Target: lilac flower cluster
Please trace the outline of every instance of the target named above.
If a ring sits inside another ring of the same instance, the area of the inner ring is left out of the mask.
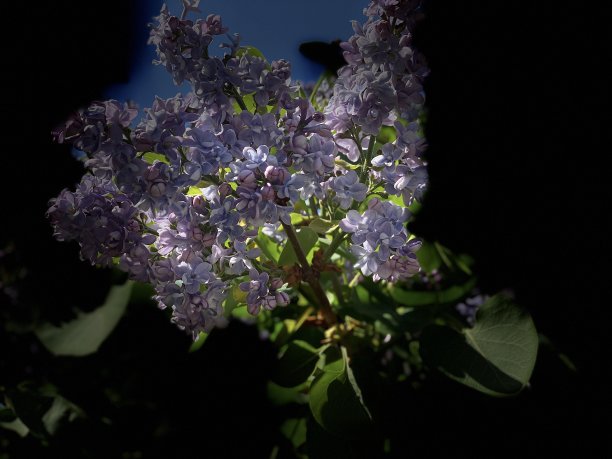
[[[345,218],[340,221],[340,226],[346,233],[352,233],[352,245],[351,250],[357,257],[357,261],[354,266],[361,269],[363,275],[373,275],[374,280],[387,279],[393,281],[409,277],[419,272],[420,268],[415,253],[420,246],[420,242],[414,239],[410,240],[405,224],[410,215],[408,209],[374,198],[369,201],[367,210],[361,214],[355,210],[350,210]]]
[[[418,15],[420,2],[399,0],[375,0],[363,11],[369,18],[364,25],[353,20],[354,35],[348,41],[341,44],[348,65],[339,70],[332,97],[325,109],[328,125],[338,133],[348,132],[352,140],[342,140],[347,147],[347,156],[353,161],[357,161],[356,147],[378,135],[383,125],[394,126],[397,137],[395,141],[383,145],[371,162],[375,169],[372,174],[376,181],[382,181],[386,192],[390,195],[401,196],[407,206],[415,199],[421,199],[427,182],[426,166],[421,157],[426,145],[418,121],[424,101],[422,82],[428,71],[420,54],[411,47],[411,29]],[[364,137],[355,138],[356,133]]]
[[[84,260],[105,266],[115,263],[135,280],[153,284],[159,307],[172,309],[172,321],[195,337],[225,323],[224,300],[230,295],[243,298],[251,315],[290,303],[283,279],[284,271],[259,249],[260,238],[269,238],[282,247],[289,243],[281,227],[290,228],[293,219],[324,218],[340,227],[335,237],[352,232],[353,252],[360,257],[356,267],[377,279],[396,281],[412,275],[420,270],[414,254],[419,245],[406,231],[407,209],[378,199],[366,200],[370,193],[402,195],[406,204],[421,194],[427,177],[420,156],[425,146],[417,122],[395,121],[396,140],[383,146],[373,139],[381,125],[413,111],[422,98],[399,96],[401,83],[406,85],[418,67],[413,54],[406,51],[409,43],[408,18],[390,19],[385,6],[404,2],[372,2],[368,11],[380,4],[382,19],[369,19],[347,46],[349,65],[341,72],[325,115],[317,110],[291,82],[290,64],[283,60],[269,63],[251,48],[239,46],[238,37],[231,38],[222,58],[210,56],[209,48],[215,37],[228,31],[214,14],[196,22],[172,16],[164,5],[149,40],[157,48],[158,63],[166,67],[176,83],[190,82],[193,92],[164,100],[157,97],[136,124],[136,108],[116,101],[96,102],[77,113],[54,134],[58,142],[68,142],[84,153],[88,171],[75,191],[64,190],[51,204],[48,214],[58,240],[78,240]],[[370,41],[376,38],[385,33],[392,62],[380,58]],[[362,161],[365,151],[378,153],[370,162]],[[362,164],[354,167],[342,157]],[[367,211],[357,211],[367,201]]]

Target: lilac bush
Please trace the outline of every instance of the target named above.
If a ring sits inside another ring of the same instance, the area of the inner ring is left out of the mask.
[[[55,135],[58,142],[68,142],[85,153],[88,172],[75,192],[65,190],[52,201],[48,214],[59,240],[78,240],[84,260],[105,266],[115,263],[133,279],[153,284],[160,307],[171,307],[173,321],[196,338],[201,330],[211,330],[223,316],[223,302],[235,288],[248,293],[245,301],[251,314],[288,304],[294,294],[283,280],[283,271],[260,252],[258,240],[268,237],[264,228],[281,223],[280,245],[293,244],[297,223],[302,226],[318,218],[338,228],[330,233],[327,247],[346,243],[345,236],[351,235],[351,252],[359,258],[352,267],[375,279],[402,280],[420,271],[414,252],[418,245],[405,227],[411,212],[404,206],[421,197],[427,180],[422,154],[426,145],[418,123],[423,101],[422,81],[428,72],[422,60],[411,46],[410,8],[396,13],[389,2],[372,2],[366,11],[369,16],[364,25],[354,22],[355,35],[342,45],[348,64],[339,71],[329,99],[307,98],[299,84],[292,81],[290,64],[283,60],[268,63],[255,49],[241,46],[238,36],[229,37],[229,44],[221,38],[228,31],[218,14],[194,21],[172,15],[165,5],[152,26],[149,42],[157,49],[157,64],[165,66],[176,84],[188,81],[193,92],[164,100],[156,97],[151,108],[145,108],[139,122],[135,107],[115,101],[95,102],[72,117]],[[383,143],[377,137],[384,125],[393,131],[393,140]],[[222,58],[211,55],[211,45],[220,40],[225,52]],[[388,196],[402,196],[403,203],[380,201]],[[328,299],[319,294],[320,307],[329,311]],[[299,259],[295,260],[305,272],[313,268]],[[301,280],[314,283],[307,273]]]
[[[278,373],[273,383],[292,390],[296,404],[307,394],[313,418],[328,431],[341,436],[344,428],[372,419],[350,367],[354,355],[370,352],[373,361],[382,362],[377,374],[388,375],[390,362],[401,362],[392,377],[420,386],[427,369],[435,369],[468,386],[492,395],[513,395],[527,385],[535,360],[537,337],[530,318],[503,295],[479,296],[470,260],[454,254],[436,242],[423,241],[411,234],[407,226],[420,205],[427,187],[426,141],[423,135],[425,60],[411,44],[414,25],[421,15],[420,2],[412,0],[372,0],[364,10],[365,23],[353,22],[354,35],[341,45],[347,64],[334,75],[324,74],[314,87],[291,80],[291,65],[285,60],[268,62],[258,49],[242,45],[238,34],[230,35],[218,14],[194,21],[185,18],[199,3],[185,0],[182,17],[172,16],[165,5],[151,28],[150,42],[158,53],[156,64],[164,66],[177,85],[188,81],[192,92],[164,100],[157,97],[139,116],[135,107],[118,101],[92,102],[53,133],[57,141],[81,150],[87,171],[75,191],[64,190],[51,201],[47,214],[58,240],[77,240],[84,260],[99,266],[116,266],[136,281],[151,285],[159,308],[169,311],[171,321],[201,344],[207,333],[234,317],[257,322],[262,336],[270,338],[280,349]],[[343,403],[339,408],[328,390],[332,384]],[[222,58],[210,51],[214,44],[221,46]]]

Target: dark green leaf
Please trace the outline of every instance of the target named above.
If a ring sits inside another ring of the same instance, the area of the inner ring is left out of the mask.
[[[306,418],[291,418],[286,420],[281,424],[280,429],[281,433],[291,442],[295,449],[297,448],[306,442]]]
[[[382,457],[381,452],[383,446],[375,433],[369,430],[360,435],[340,436],[331,433],[320,426],[316,420],[309,416],[306,425],[306,452],[309,458],[314,459],[372,459]]]
[[[302,326],[296,331],[292,333],[292,339],[297,340],[301,340],[306,342],[312,346],[316,348],[321,347],[321,342],[325,337],[323,330],[319,327],[309,326]]]
[[[42,395],[26,386],[13,389],[7,390],[7,396],[16,415],[27,427],[34,435],[41,437],[47,436],[48,432],[42,419],[45,414],[51,407],[54,401],[54,397],[50,396]]]
[[[45,428],[50,434],[54,434],[58,429],[62,420],[72,421],[76,418],[83,415],[82,410],[75,405],[59,395],[56,395],[51,406],[42,418]]]
[[[325,351],[325,364],[319,374],[311,384],[310,393],[310,408],[314,418],[325,429],[333,434],[344,435],[361,430],[371,421],[371,416],[363,401],[362,395],[348,364],[346,349],[332,346]]]
[[[271,379],[280,386],[289,387],[297,386],[303,383],[311,376],[314,371],[319,358],[319,354],[317,350],[305,341],[294,340],[289,343],[286,349],[278,361],[276,375]]]
[[[269,399],[274,405],[278,405],[280,406],[292,403],[306,403],[306,396],[303,392],[307,389],[307,383],[295,387],[289,388],[280,386],[271,381],[269,381],[267,385],[267,394]]]
[[[88,313],[82,313],[75,319],[58,327],[49,324],[45,324],[35,330],[36,335],[47,349],[55,355],[72,356],[84,356],[96,352],[102,343],[114,329],[124,312],[129,301],[133,282],[128,280],[123,286],[112,286],[104,304],[93,311]]]
[[[389,291],[393,299],[402,305],[409,306],[423,306],[437,304],[453,303],[458,301],[472,291],[476,285],[476,278],[472,278],[463,285],[456,285],[441,291],[408,291],[394,285],[390,286]]]
[[[0,404],[0,422],[11,422],[15,420],[16,416],[14,412],[10,409]]]
[[[447,326],[434,325],[425,329],[421,338],[420,353],[426,363],[437,368],[451,378],[468,386],[487,394],[501,396],[516,394],[528,384],[536,360],[538,345],[538,337],[530,315],[519,308],[505,296],[498,294],[487,301],[479,309],[474,327],[459,332]]]
[[[436,248],[434,244],[424,240],[422,245],[416,253],[419,263],[423,270],[428,274],[435,270],[439,269],[442,263],[442,261]]]

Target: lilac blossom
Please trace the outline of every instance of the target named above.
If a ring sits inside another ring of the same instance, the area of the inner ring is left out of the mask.
[[[285,60],[269,62],[241,47],[238,35],[228,36],[230,43],[222,44],[224,57],[211,56],[208,50],[218,36],[228,32],[216,14],[192,22],[184,17],[197,9],[198,1],[188,3],[181,18],[172,16],[164,5],[151,30],[149,43],[155,46],[159,63],[170,72],[175,83],[189,82],[192,92],[167,99],[156,98],[137,123],[135,107],[115,101],[95,102],[77,113],[53,133],[57,141],[68,143],[84,153],[84,164],[88,171],[75,191],[64,190],[51,202],[47,214],[59,240],[78,240],[82,258],[106,267],[114,263],[134,280],[153,284],[159,307],[170,309],[173,323],[194,337],[224,323],[224,300],[234,287],[246,293],[247,310],[254,315],[290,303],[281,274],[288,276],[256,247],[259,238],[268,238],[282,247],[289,243],[284,228],[295,217],[306,222],[309,216],[337,222],[339,212],[347,213],[338,223],[341,232],[350,233],[350,249],[358,261],[346,266],[388,283],[403,280],[420,271],[415,253],[420,244],[405,229],[410,214],[406,208],[368,196],[380,192],[380,184],[387,195],[402,196],[405,206],[422,197],[427,181],[426,164],[422,158],[426,146],[419,120],[424,99],[422,81],[428,70],[420,55],[412,48],[411,26],[418,7],[406,0],[376,0],[366,10],[369,19],[362,25],[354,22],[354,36],[342,45],[348,65],[340,70],[334,85],[326,79],[310,102],[291,81],[291,65]],[[397,138],[375,149],[369,147],[383,126],[393,126]],[[366,164],[365,151],[375,156]],[[210,185],[202,188],[203,179]]]
[[[365,199],[368,189],[367,185],[360,182],[357,173],[353,170],[349,170],[343,175],[331,179],[330,188],[336,192],[334,199],[340,204],[341,209],[349,209],[354,201],[361,202]]]

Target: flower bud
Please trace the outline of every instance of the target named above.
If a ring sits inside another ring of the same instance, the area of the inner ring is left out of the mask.
[[[281,278],[275,278],[270,281],[270,289],[273,290],[277,290],[281,288],[283,286],[284,282]]]
[[[218,190],[221,200],[223,200],[232,192],[232,188],[231,187],[227,182],[224,182],[219,185]]]
[[[264,175],[269,182],[276,185],[281,185],[285,183],[289,179],[290,175],[289,171],[286,168],[278,166],[268,166],[265,171]]]
[[[192,204],[195,210],[196,210],[201,213],[203,213],[206,209],[206,202],[203,196],[202,195],[198,195],[193,197]]]
[[[264,298],[263,303],[263,307],[268,310],[272,310],[277,306],[277,302],[276,297],[271,295],[268,295]]]
[[[279,306],[285,306],[290,303],[290,298],[286,292],[276,292],[275,295],[276,304]]]
[[[275,199],[276,195],[272,186],[268,184],[262,187],[261,192],[262,199],[270,201],[272,201]]]
[[[157,198],[158,198],[164,195],[166,190],[166,185],[164,182],[160,181],[158,182],[152,183],[149,187],[149,193],[152,197]]]
[[[250,188],[252,188],[255,183],[256,183],[256,179],[255,175],[252,170],[244,169],[238,175],[237,179],[240,184]]]

